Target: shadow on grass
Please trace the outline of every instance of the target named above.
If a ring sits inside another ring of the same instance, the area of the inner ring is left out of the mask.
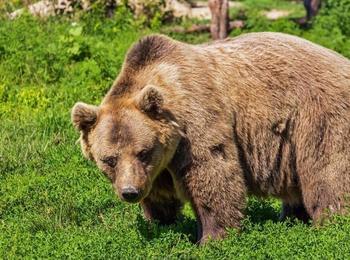
[[[137,215],[137,227],[142,236],[148,241],[159,238],[165,233],[171,231],[178,234],[185,235],[191,242],[196,243],[197,239],[197,227],[196,220],[186,216],[181,216],[174,224],[168,225],[160,225],[160,223],[147,221],[142,215]]]
[[[169,225],[160,225],[159,223],[155,222],[152,223],[144,219],[141,213],[137,217],[137,221],[138,229],[142,236],[148,241],[159,238],[166,233],[171,232],[181,234],[187,236],[190,242],[196,243],[197,239],[197,227],[196,220],[190,217],[186,216],[181,216],[179,220],[175,224]],[[275,223],[279,222],[280,208],[279,202],[275,200],[267,199],[268,200],[258,199],[253,197],[249,199],[246,210],[246,219],[252,224],[264,225],[266,222],[271,221]]]
[[[279,208],[274,205],[277,202],[274,202],[270,199],[266,199],[266,200],[253,197],[249,199],[246,210],[246,216],[250,221],[251,223],[256,224],[263,224],[268,221],[271,221],[275,223],[279,222],[280,210],[281,212],[280,206]]]

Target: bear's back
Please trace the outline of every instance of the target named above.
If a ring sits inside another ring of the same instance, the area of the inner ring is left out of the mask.
[[[234,38],[198,46],[198,52],[209,59],[207,68],[219,75],[224,75],[224,79],[217,78],[221,85],[225,85],[226,89],[219,89],[234,97],[236,102],[244,102],[241,106],[253,105],[257,110],[266,109],[267,104],[272,108],[293,107],[305,104],[316,98],[332,106],[332,102],[349,104],[350,98],[350,61],[338,53],[303,39],[282,33],[262,32],[245,34]]]
[[[205,51],[213,52],[214,56],[222,60],[222,64],[230,64],[230,60],[234,66],[244,74],[244,70],[250,72],[250,77],[254,77],[263,79],[270,76],[283,82],[306,81],[308,86],[318,85],[327,82],[332,85],[350,89],[350,61],[341,55],[331,50],[298,37],[281,33],[264,32],[258,33],[249,33],[234,38],[216,42],[202,47]]]

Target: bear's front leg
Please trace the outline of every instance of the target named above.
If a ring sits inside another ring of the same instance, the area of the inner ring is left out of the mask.
[[[172,178],[170,174],[167,170],[164,170],[157,178],[152,185],[152,189],[150,193],[141,203],[146,219],[151,221],[155,220],[162,224],[168,225],[174,223],[180,214],[183,204],[177,197],[176,194]]]
[[[193,163],[189,170],[184,177],[184,182],[187,193],[197,217],[198,229],[198,242],[201,244],[205,243],[209,238],[214,239],[222,238],[226,233],[226,228],[239,228],[241,220],[244,216],[244,211],[246,199],[246,190],[243,173],[236,159],[229,153],[225,151],[215,151],[212,155],[205,159]],[[220,150],[225,149],[225,147],[220,147]]]

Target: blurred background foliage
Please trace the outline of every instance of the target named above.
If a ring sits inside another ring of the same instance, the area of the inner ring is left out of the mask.
[[[79,100],[97,105],[111,85],[120,70],[126,52],[130,45],[144,35],[151,33],[165,33],[176,39],[192,43],[199,43],[211,40],[208,32],[183,33],[173,28],[187,28],[208,23],[208,19],[171,17],[168,11],[163,12],[162,5],[151,3],[148,11],[136,17],[128,2],[118,2],[111,16],[106,9],[107,1],[96,1],[85,11],[81,5],[73,12],[42,18],[33,16],[26,11],[16,18],[10,20],[7,14],[34,3],[29,1],[10,0],[0,2],[0,215],[0,258],[158,258],[261,258],[350,258],[350,217],[336,217],[323,227],[319,228],[292,221],[278,222],[278,215],[281,207],[280,202],[274,199],[261,200],[251,197],[248,201],[247,215],[241,233],[231,230],[228,238],[201,248],[194,245],[196,225],[192,211],[187,205],[184,210],[184,217],[177,224],[167,227],[146,223],[139,206],[122,203],[115,196],[110,186],[93,164],[83,159],[79,147],[75,142],[78,137],[70,122],[70,108]],[[230,21],[244,21],[242,26],[231,31],[230,36],[256,31],[280,31],[300,36],[332,49],[350,58],[350,0],[324,0],[320,11],[306,29],[294,21],[306,14],[301,1],[265,0],[242,0],[230,7]],[[287,11],[284,16],[274,19],[268,18],[266,12]]]

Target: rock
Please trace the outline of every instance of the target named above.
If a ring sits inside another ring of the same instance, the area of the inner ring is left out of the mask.
[[[189,17],[191,14],[191,7],[190,3],[186,2],[182,2],[175,0],[166,0],[166,4],[165,9],[166,11],[170,11],[174,17],[178,18],[179,17]]]
[[[64,13],[64,14],[73,12],[74,11],[73,6],[74,4],[78,3],[80,7],[84,10],[88,10],[90,6],[90,1],[88,0],[56,0],[52,1],[48,0],[43,0],[36,3],[29,5],[27,8],[30,13],[35,16],[42,17],[46,17],[54,15],[58,13]],[[19,16],[24,12],[25,8],[21,8],[9,14],[9,18],[13,19]]]
[[[43,17],[45,17],[56,14],[55,13],[55,7],[53,2],[48,0],[43,0],[36,3],[32,4],[28,6],[28,11],[32,14],[36,16]],[[12,20],[13,19],[19,16],[23,13],[25,9],[23,8],[21,8],[9,14],[9,16]]]

